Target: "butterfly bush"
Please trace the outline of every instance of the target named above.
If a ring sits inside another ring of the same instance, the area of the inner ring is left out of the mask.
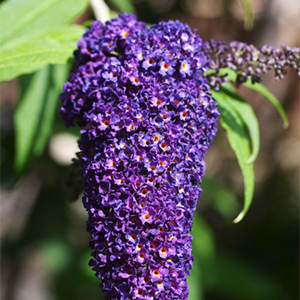
[[[237,75],[236,84],[238,86],[250,79],[253,85],[262,81],[262,75],[272,70],[274,70],[275,80],[283,79],[287,72],[286,67],[289,67],[295,69],[300,77],[300,48],[285,46],[287,45],[282,45],[282,50],[268,45],[264,45],[258,49],[252,45],[249,45],[243,42],[233,41],[228,44],[223,41],[217,41],[211,40],[207,42],[202,43],[202,50],[207,59],[207,65],[213,72],[206,76],[211,87],[212,88],[218,90],[227,81],[226,74],[222,75],[218,74],[221,68],[229,68],[235,71]]]
[[[90,264],[101,282],[102,291],[107,292],[105,299],[149,299],[184,300],[188,298],[187,277],[192,266],[191,246],[192,238],[190,234],[194,210],[201,191],[199,185],[204,175],[205,165],[203,158],[215,135],[219,112],[209,90],[212,86],[221,86],[226,77],[218,77],[218,70],[223,67],[240,68],[247,59],[231,59],[228,53],[234,48],[217,42],[203,43],[195,31],[178,21],[161,22],[148,28],[145,23],[138,22],[134,14],[123,14],[103,24],[99,21],[93,22],[91,28],[86,30],[74,53],[77,64],[77,71],[71,74],[60,97],[63,103],[59,113],[67,126],[78,124],[81,128],[79,160],[83,171],[84,190],[83,203],[88,213],[87,229],[91,236],[90,246],[93,250]],[[216,73],[204,76],[209,67]],[[233,44],[238,48],[243,44]]]

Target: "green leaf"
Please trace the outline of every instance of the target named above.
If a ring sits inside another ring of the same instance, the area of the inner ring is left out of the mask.
[[[55,113],[57,108],[59,95],[62,90],[62,85],[66,80],[69,69],[69,65],[58,65],[54,66],[47,66],[32,75],[29,75],[20,77],[20,81],[22,94],[20,102],[15,113],[16,145],[15,170],[18,177],[33,158],[40,155],[43,151],[49,139],[53,126]]]
[[[217,101],[219,105],[218,107],[221,113],[220,118],[220,122],[223,128],[226,130],[229,143],[234,152],[236,156],[243,175],[244,181],[244,204],[243,209],[234,221],[236,223],[242,220],[249,208],[251,204],[253,196],[254,190],[254,172],[253,163],[248,163],[247,161],[249,158],[251,153],[250,150],[250,142],[248,138],[248,135],[244,127],[243,122],[238,114],[231,107],[228,103],[230,100],[228,96],[223,92],[218,92],[211,90],[212,95]]]
[[[289,126],[289,121],[284,109],[275,95],[270,92],[265,86],[259,83],[252,84],[249,80],[243,84],[245,86],[258,92],[264,96],[266,98],[275,106],[279,113],[282,119],[283,123],[283,127],[286,128]]]
[[[6,0],[0,7],[0,22],[1,27],[0,44],[1,45],[17,38],[25,37],[29,35],[40,33],[54,28],[58,28],[71,22],[86,10],[89,3],[89,0],[42,0],[44,1],[36,0]]]
[[[79,40],[84,32],[85,28],[84,26],[71,24],[72,25],[63,25],[58,28],[50,28],[47,30],[42,32],[36,31],[31,32],[24,36],[7,41],[4,45],[1,46],[1,50],[13,49],[13,47],[23,44],[31,43],[30,44],[34,43],[39,40],[47,38],[51,38],[61,42],[66,41],[73,41],[75,44]]]
[[[260,83],[252,83],[251,79],[249,79],[242,85],[248,88],[252,89],[258,92],[268,99],[275,107],[278,111],[283,121],[283,128],[287,128],[289,124],[287,116],[284,109],[275,95],[270,92],[265,86]],[[227,78],[229,81],[236,82],[237,75],[235,71],[229,68],[223,68],[219,70],[219,74],[220,76],[225,75],[227,74]],[[207,75],[210,74],[215,73],[215,70],[209,69],[206,73]]]
[[[0,63],[0,82],[10,80],[22,74],[26,74],[40,69],[47,64],[63,64],[67,63],[73,52],[76,47],[76,40],[80,38],[82,31],[77,27],[65,32],[56,33],[51,37],[47,37],[37,40],[32,40],[28,42],[18,44],[13,47],[4,47],[1,52]]]
[[[260,139],[259,124],[254,112],[251,106],[241,97],[236,93],[235,94],[233,87],[228,82],[222,90],[227,96],[228,103],[231,107],[233,109],[237,112],[244,124],[248,130],[251,139],[252,149],[252,153],[246,162],[250,163],[254,162],[259,152],[260,144]]]
[[[220,68],[218,74],[221,76],[227,75],[226,78],[230,81],[236,82],[237,75],[235,71],[229,68]],[[212,69],[210,69],[205,72],[204,76],[216,73],[216,70]]]
[[[236,198],[235,194],[225,187],[220,184],[216,179],[209,178],[207,173],[203,179],[200,186],[203,190],[201,198],[208,199],[213,207],[228,221],[233,219],[240,209],[240,205],[237,198]]]
[[[254,17],[252,5],[250,0],[241,0],[244,8],[245,14],[244,28],[248,30],[252,29],[254,21]]]
[[[110,19],[111,18],[117,18],[118,17],[118,13],[112,10],[109,10]]]
[[[109,3],[113,4],[120,12],[127,12],[125,13],[135,12],[135,9],[131,1],[129,0],[109,0]]]

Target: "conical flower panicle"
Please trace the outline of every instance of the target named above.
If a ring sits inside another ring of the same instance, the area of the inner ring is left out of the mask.
[[[192,228],[192,220],[197,200],[201,193],[199,185],[205,170],[204,155],[216,133],[218,112],[215,101],[208,92],[209,87],[203,74],[207,69],[207,62],[201,49],[203,41],[186,26],[177,21],[162,22],[147,29],[146,24],[137,21],[134,15],[121,14],[118,18],[102,23],[96,20],[80,41],[75,55],[78,65],[78,71],[71,75],[64,87],[65,92],[61,96],[62,101],[61,116],[68,127],[75,122],[82,126],[80,143],[80,162],[83,169],[84,191],[83,203],[89,215],[87,229],[91,235],[90,246],[93,250],[90,264],[100,279],[103,291],[107,291],[106,299],[178,299],[183,300],[188,298],[188,287],[186,279],[192,266],[191,245],[192,237],[189,233]]]
[[[227,80],[225,75],[220,76],[219,71],[222,68],[229,68],[235,71],[237,74],[236,82],[237,86],[245,82],[249,79],[254,83],[262,81],[262,75],[273,69],[276,80],[283,79],[287,72],[286,67],[290,67],[296,70],[300,77],[300,49],[295,47],[289,47],[285,45],[282,45],[281,49],[267,45],[257,48],[253,45],[249,45],[243,42],[233,41],[228,44],[224,41],[219,41],[211,40],[202,44],[202,50],[207,59],[207,64],[210,69],[216,71],[207,75],[209,85],[214,89],[218,90]]]

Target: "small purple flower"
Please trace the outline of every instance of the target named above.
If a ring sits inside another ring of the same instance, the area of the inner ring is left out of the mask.
[[[191,63],[187,60],[182,60],[180,64],[180,73],[183,77],[190,76],[193,72]]]
[[[161,59],[158,65],[159,65],[160,69],[159,70],[159,74],[163,75],[164,76],[168,75],[172,75],[175,71],[174,67],[176,64],[175,60],[170,58],[167,54],[165,57],[161,58]]]
[[[288,66],[296,70],[300,77],[300,49],[289,47],[282,45],[281,49],[265,45],[258,49],[253,46],[241,42],[233,41],[227,45],[225,41],[217,41],[211,40],[202,44],[202,50],[207,60],[208,67],[215,71],[207,76],[210,86],[215,89],[219,89],[227,80],[225,75],[220,76],[219,72],[220,68],[229,68],[233,70],[237,73],[236,84],[238,86],[246,81],[249,77],[253,83],[262,81],[261,75],[272,69],[274,70],[276,80],[283,79],[287,72],[285,67]]]
[[[105,299],[187,300],[188,296],[187,277],[192,266],[191,241],[192,220],[197,200],[201,193],[199,185],[204,175],[204,155],[216,133],[218,113],[215,101],[208,92],[208,80],[203,76],[208,67],[204,53],[202,40],[188,26],[176,21],[161,22],[147,29],[146,24],[137,21],[134,14],[123,14],[103,24],[98,21],[93,22],[91,29],[87,29],[74,53],[78,67],[77,73],[71,74],[64,88],[65,92],[61,96],[62,103],[61,116],[68,127],[76,122],[82,127],[80,142],[80,163],[83,170],[84,190],[83,204],[88,213],[87,229],[91,236],[90,245],[93,250],[90,264],[101,282],[102,291],[107,292]]]
[[[145,57],[145,59],[142,64],[142,67],[146,70],[147,70],[151,67],[155,67],[156,65],[156,60],[155,62],[154,57],[157,58],[153,55],[148,55],[150,56]]]

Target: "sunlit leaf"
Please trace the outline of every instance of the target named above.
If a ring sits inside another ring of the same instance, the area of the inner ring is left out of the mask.
[[[265,86],[259,83],[252,84],[249,80],[243,84],[245,86],[258,92],[264,96],[266,98],[275,106],[279,113],[282,119],[283,123],[283,127],[286,128],[289,126],[289,121],[284,109],[275,95],[270,92]]]
[[[0,44],[6,43],[10,40],[14,40],[17,38],[26,38],[27,35],[30,36],[46,31],[50,29],[58,28],[71,22],[77,17],[85,11],[89,3],[89,0],[42,0],[44,1],[36,0],[8,0],[0,5],[0,21],[1,27]]]
[[[72,36],[71,40],[67,39],[65,40],[60,36],[56,38],[47,37],[36,41],[34,40],[23,44],[19,44],[11,48],[5,48],[1,51],[0,64],[0,82],[10,80],[22,74],[27,74],[38,70],[48,64],[65,64],[72,55],[73,52],[76,47],[76,43],[74,40],[74,36]]]
[[[29,32],[26,36],[22,36],[8,41],[3,45],[1,47],[1,51],[13,50],[13,48],[19,45],[27,44],[33,44],[37,41],[47,38],[50,38],[61,42],[68,41],[76,43],[80,38],[84,32],[85,27],[81,25],[77,25],[71,24],[73,25],[64,25],[58,28],[52,28],[48,30],[41,32],[37,31],[37,32],[34,31],[30,34]]]
[[[248,158],[247,162],[250,163],[254,162],[259,152],[260,144],[260,139],[259,124],[255,114],[251,106],[231,88],[228,82],[222,90],[227,96],[228,103],[232,109],[236,111],[242,120],[248,131],[250,136],[252,148],[252,152],[250,157]]]
[[[221,77],[222,76],[226,75],[226,78],[230,81],[231,81],[235,82],[237,77],[237,75],[235,71],[229,68],[223,68],[219,69],[218,73]],[[205,76],[208,75],[216,73],[216,70],[210,69],[206,71]]]
[[[219,105],[219,109],[221,113],[220,118],[220,122],[223,128],[226,130],[229,143],[234,152],[236,156],[243,175],[244,181],[244,204],[243,209],[234,221],[236,223],[240,221],[244,216],[248,210],[251,204],[253,196],[254,190],[254,172],[253,163],[248,163],[247,161],[251,155],[250,148],[250,142],[242,120],[235,110],[234,111],[228,103],[229,97],[225,93],[221,92],[217,92],[212,90],[212,95],[217,101]]]
[[[110,18],[117,18],[118,17],[118,13],[116,11],[110,10],[109,11]]]
[[[129,0],[109,0],[109,3],[113,4],[120,12],[125,12],[129,13],[131,12],[135,12],[135,9],[131,1]]]

